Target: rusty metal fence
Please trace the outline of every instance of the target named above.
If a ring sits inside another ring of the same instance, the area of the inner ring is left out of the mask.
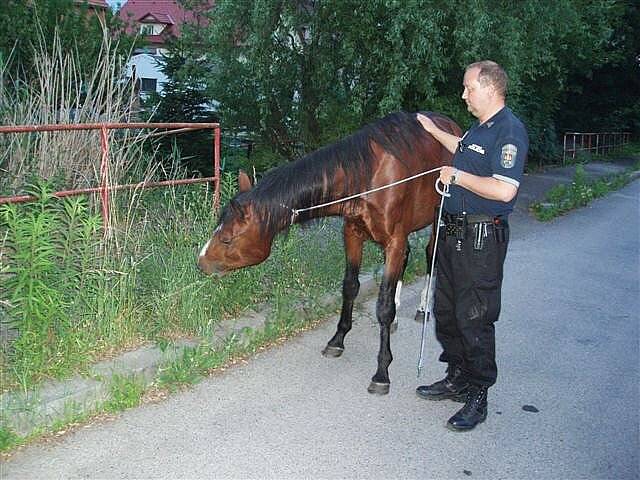
[[[563,147],[563,165],[567,158],[575,159],[576,155],[580,152],[588,152],[594,154],[605,154],[621,147],[630,142],[630,132],[608,132],[590,133],[568,132],[564,134]]]
[[[220,199],[220,125],[216,123],[96,123],[94,124],[61,124],[39,125],[9,126],[0,126],[0,134],[85,130],[99,130],[101,143],[100,186],[95,187],[60,191],[55,192],[53,196],[59,198],[84,194],[99,193],[101,201],[101,209],[105,231],[109,230],[110,223],[109,208],[110,192],[115,190],[136,189],[144,189],[180,185],[214,182],[214,196],[213,209],[218,208]],[[214,176],[210,177],[185,179],[177,179],[154,182],[144,182],[122,185],[110,185],[108,176],[109,156],[109,140],[108,131],[119,129],[159,129],[166,130],[166,134],[209,129],[213,131],[213,168]],[[36,197],[28,195],[0,197],[0,204],[29,202],[35,201]]]

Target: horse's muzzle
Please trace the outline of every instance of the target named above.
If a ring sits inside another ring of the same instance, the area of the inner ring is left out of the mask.
[[[208,261],[205,256],[199,256],[197,263],[197,268],[202,272],[207,275],[214,275],[218,277],[222,276],[226,273],[223,269],[217,268],[215,262]]]

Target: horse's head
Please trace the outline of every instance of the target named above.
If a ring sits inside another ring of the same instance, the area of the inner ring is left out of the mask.
[[[269,256],[271,250],[272,238],[263,235],[261,228],[261,220],[251,202],[242,201],[235,197],[223,210],[220,221],[211,238],[200,251],[197,265],[204,273],[221,275],[236,269],[261,263]],[[246,192],[251,189],[251,183],[249,178],[244,172],[240,172],[239,179],[239,187],[240,193]]]

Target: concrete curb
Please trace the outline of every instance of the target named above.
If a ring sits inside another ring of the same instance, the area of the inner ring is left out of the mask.
[[[1,425],[12,430],[21,436],[25,436],[37,430],[49,427],[58,421],[63,421],[77,415],[94,411],[110,399],[110,386],[114,376],[133,377],[146,388],[154,382],[161,367],[174,361],[182,355],[185,350],[196,348],[201,343],[197,341],[180,340],[166,348],[147,346],[124,353],[115,358],[100,362],[91,367],[89,375],[85,376],[77,375],[69,379],[57,382],[45,382],[37,389],[25,392],[9,392],[0,396]],[[241,344],[246,344],[256,332],[264,331],[267,326],[270,310],[267,304],[258,312],[250,310],[237,319],[231,319],[218,323],[208,341],[208,345],[215,347],[224,345],[227,340],[232,337]],[[360,275],[360,291],[356,304],[361,304],[377,291],[378,286],[372,274]],[[341,297],[330,293],[319,299],[322,307],[340,306]],[[294,310],[306,319],[316,319],[312,312],[301,305]]]

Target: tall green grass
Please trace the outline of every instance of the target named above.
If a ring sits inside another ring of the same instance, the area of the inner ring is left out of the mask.
[[[162,341],[180,336],[207,338],[220,320],[232,317],[253,306],[267,302],[277,314],[286,315],[297,301],[313,301],[329,291],[338,291],[344,268],[344,255],[338,222],[332,220],[322,221],[311,227],[294,226],[276,239],[270,258],[261,265],[231,273],[221,278],[204,277],[195,266],[197,253],[215,226],[210,188],[204,184],[133,193],[119,197],[114,208],[125,208],[127,224],[116,224],[108,238],[103,238],[100,219],[82,198],[62,201],[50,197],[50,185],[37,184],[39,202],[23,205],[5,205],[0,208],[0,225],[2,282],[1,292],[3,317],[17,336],[13,341],[3,342],[2,361],[3,388],[28,388],[47,377],[61,377],[87,369],[91,362],[106,354],[144,342]],[[378,248],[371,244],[366,248],[364,269],[381,264],[382,256]],[[222,184],[227,196],[234,194],[236,178],[227,174]]]

